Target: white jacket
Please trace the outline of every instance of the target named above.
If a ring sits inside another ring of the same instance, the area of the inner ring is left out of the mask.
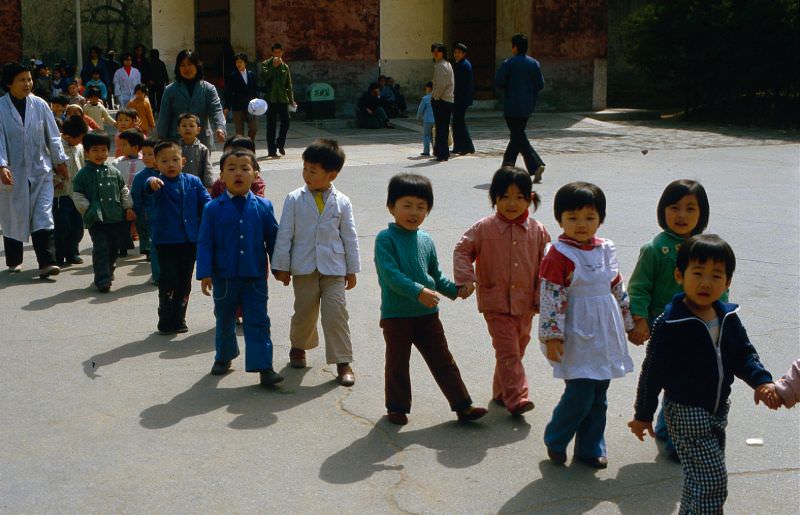
[[[135,67],[131,67],[130,75],[127,74],[124,67],[120,67],[115,73],[113,78],[114,92],[120,101],[120,106],[127,108],[127,103],[133,98],[135,86],[141,83],[141,75],[139,70]]]

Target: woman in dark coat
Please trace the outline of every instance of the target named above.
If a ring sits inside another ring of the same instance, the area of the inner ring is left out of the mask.
[[[246,54],[240,53],[235,55],[235,71],[229,74],[226,81],[225,102],[225,112],[232,111],[237,134],[244,134],[244,124],[247,120],[248,130],[247,135],[251,140],[255,141],[258,125],[258,118],[248,113],[248,104],[252,99],[257,97],[257,83],[254,73],[247,69],[248,60]]]

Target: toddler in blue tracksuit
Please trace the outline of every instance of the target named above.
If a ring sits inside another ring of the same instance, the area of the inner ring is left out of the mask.
[[[423,124],[423,152],[419,155],[426,156],[430,156],[430,147],[432,142],[434,122],[435,122],[431,103],[431,94],[433,86],[433,82],[429,82],[424,86],[425,94],[420,101],[417,112],[417,120],[422,120]]]
[[[250,150],[235,149],[225,153],[220,159],[221,179],[226,187],[226,192],[209,203],[204,209],[197,246],[197,278],[205,295],[213,293],[216,321],[215,360],[211,370],[211,375],[224,375],[230,370],[232,360],[239,355],[235,329],[236,312],[238,305],[242,306],[245,346],[245,371],[259,372],[261,385],[274,385],[284,379],[273,370],[273,352],[270,334],[270,323],[266,308],[267,300],[267,276],[268,256],[272,255],[278,230],[278,224],[270,201],[252,194],[250,189],[258,167],[255,156]]]

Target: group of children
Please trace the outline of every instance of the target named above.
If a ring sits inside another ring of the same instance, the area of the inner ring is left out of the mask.
[[[626,292],[613,242],[596,235],[606,215],[606,198],[599,186],[581,181],[562,186],[554,197],[554,215],[563,233],[554,241],[528,208],[539,203],[527,171],[505,166],[494,174],[488,194],[495,212],[471,225],[457,244],[453,255],[454,282],[442,273],[432,237],[420,228],[435,203],[430,180],[415,174],[398,174],[389,181],[386,206],[394,220],[375,239],[375,264],[381,291],[380,322],[385,341],[385,405],[389,422],[406,425],[411,408],[409,363],[412,344],[417,347],[459,421],[479,420],[488,410],[474,405],[449,348],[437,310],[442,296],[465,299],[477,291],[477,307],[485,318],[496,357],[491,399],[517,417],[534,408],[522,362],[533,328],[533,316],[539,312],[538,337],[556,378],[565,380],[565,390],[543,434],[548,456],[554,463],[565,464],[568,444],[574,439],[574,458],[596,468],[606,468],[606,394],[610,381],[634,371],[626,340],[638,346],[650,339],[640,378],[631,430],[641,440],[645,431],[654,434],[652,419],[663,389],[664,438],[669,438],[684,469],[682,512],[720,511],[725,499],[724,431],[733,375],[745,380],[768,407],[791,406],[800,388],[789,379],[775,383],[763,366],[738,317],[736,305],[724,302],[735,266],[735,255],[724,239],[704,233],[710,210],[704,188],[693,180],[670,182],[658,203],[657,216],[662,232],[644,246]],[[212,171],[207,149],[197,141],[200,125],[195,115],[185,114],[179,120],[181,142],[148,140],[135,128],[120,134],[121,160],[108,165],[109,137],[87,131],[82,118],[74,115],[62,124],[71,180],[57,186],[56,229],[60,260],[79,264],[77,209],[93,241],[94,285],[102,292],[110,291],[119,248],[134,221],[142,253],[150,255],[153,277],[159,288],[157,332],[168,334],[187,332],[186,315],[194,267],[204,295],[213,295],[216,323],[214,375],[227,374],[239,352],[235,329],[240,312],[244,331],[246,372],[259,372],[261,385],[273,385],[284,379],[275,371],[267,305],[269,273],[285,285],[292,283],[295,297],[290,333],[290,365],[306,367],[306,351],[318,346],[317,321],[320,314],[328,364],[337,364],[337,380],[344,386],[354,385],[353,355],[345,292],[355,287],[360,269],[359,247],[351,200],[332,185],[346,162],[344,153],[334,140],[317,140],[303,152],[303,186],[287,194],[278,224],[271,202],[266,199],[251,139],[236,136],[227,142],[220,163],[219,180]]]

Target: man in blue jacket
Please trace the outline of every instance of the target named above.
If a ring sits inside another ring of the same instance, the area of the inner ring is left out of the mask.
[[[533,148],[525,132],[528,119],[534,110],[539,91],[544,88],[544,81],[539,62],[526,54],[528,47],[528,38],[523,34],[516,34],[511,38],[512,56],[504,61],[495,75],[495,85],[498,90],[505,90],[504,116],[510,131],[510,139],[503,158],[503,165],[515,165],[517,157],[521,152],[528,172],[534,177],[534,183],[540,183],[545,165],[541,158]]]
[[[472,105],[474,92],[474,82],[472,65],[466,57],[467,47],[464,43],[457,43],[453,51],[454,63],[453,68],[455,81],[452,125],[453,131],[453,153],[460,154],[467,154],[474,153],[475,149],[468,129],[465,122],[465,114],[468,107]]]

